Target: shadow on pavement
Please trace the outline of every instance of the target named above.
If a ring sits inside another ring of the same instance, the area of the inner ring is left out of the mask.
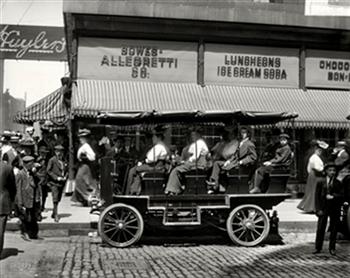
[[[19,250],[16,248],[4,248],[0,257],[0,260],[3,260],[9,257],[13,256],[17,256],[19,252],[20,253],[24,253],[24,251],[23,250]]]
[[[312,254],[314,247],[313,243],[302,244],[295,247],[288,245],[274,249],[268,252],[261,252],[252,260],[244,260],[244,263],[236,262],[234,264],[223,266],[222,270],[225,275],[232,277],[238,277],[247,273],[253,273],[256,271],[260,271],[260,277],[271,277],[268,273],[278,274],[279,277],[305,277],[306,274],[311,276],[307,277],[348,277],[348,271],[350,267],[350,258],[348,255],[350,252],[350,246],[348,242],[343,242],[337,246],[337,255],[333,256],[328,253],[328,246],[324,249],[323,253],[316,255]]]

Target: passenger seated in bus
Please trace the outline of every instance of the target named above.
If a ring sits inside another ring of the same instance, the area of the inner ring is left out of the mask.
[[[114,144],[106,154],[106,156],[114,159],[117,161],[125,157],[124,143],[124,139],[121,137],[116,137],[113,141]]]
[[[219,176],[222,170],[228,171],[235,168],[242,167],[252,168],[255,164],[257,159],[257,155],[254,143],[250,139],[250,131],[245,127],[240,128],[240,141],[237,146],[231,147],[231,151],[236,150],[234,154],[230,156],[224,161],[220,161],[214,162],[212,173],[208,185],[213,187],[208,189],[208,194],[213,193],[218,191],[218,189],[220,193]]]
[[[233,132],[225,128],[223,129],[221,134],[222,138],[212,149],[213,169],[209,181],[207,181],[208,189],[209,194],[216,192],[224,192],[226,189],[219,185],[219,175],[222,170],[229,170],[233,168],[237,162],[237,153],[239,142],[235,137]]]
[[[184,189],[181,182],[182,177],[185,173],[197,168],[200,169],[205,169],[207,165],[207,161],[206,157],[209,152],[207,145],[201,136],[201,131],[198,129],[194,129],[191,133],[191,140],[192,142],[188,149],[188,153],[190,154],[189,158],[180,165],[174,168],[170,174],[169,179],[166,186],[165,194],[170,195],[176,195],[182,192]]]
[[[145,162],[138,162],[137,165],[130,169],[128,176],[127,185],[127,194],[135,195],[139,195],[141,192],[141,173],[156,171],[165,171],[165,162],[168,156],[169,152],[167,146],[163,143],[164,136],[162,131],[155,129],[152,137],[153,147],[147,152]]]
[[[264,164],[255,171],[254,182],[254,187],[249,193],[253,194],[262,192],[261,185],[265,178],[268,177],[273,170],[277,166],[285,166],[288,170],[292,154],[292,150],[288,143],[289,135],[285,134],[279,134],[280,146],[276,149],[274,158],[269,160],[262,163]]]

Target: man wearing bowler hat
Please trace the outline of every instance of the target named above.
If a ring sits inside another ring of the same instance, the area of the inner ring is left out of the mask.
[[[48,162],[47,169],[47,173],[49,180],[48,184],[50,188],[52,193],[53,207],[53,212],[51,216],[55,221],[55,222],[59,222],[58,209],[58,205],[61,200],[64,186],[65,184],[67,171],[66,170],[65,162],[63,160],[63,156],[64,148],[61,144],[54,147],[55,152],[55,156],[52,157]]]
[[[344,189],[341,182],[336,179],[336,165],[332,162],[325,165],[326,176],[321,179],[316,185],[315,200],[315,204],[316,214],[318,218],[316,237],[315,248],[314,254],[320,253],[322,249],[328,218],[330,219],[330,223],[329,228],[330,232],[329,251],[331,255],[335,255],[336,243],[337,227],[340,217],[340,212],[342,203],[344,196]]]
[[[262,166],[258,168],[255,172],[254,183],[254,188],[248,193],[254,194],[263,192],[261,186],[265,178],[269,176],[269,174],[273,171],[274,167],[279,166],[284,166],[288,167],[292,156],[292,152],[290,147],[288,143],[289,135],[284,133],[279,135],[279,139],[280,143],[278,148],[276,149],[274,158],[264,162]]]

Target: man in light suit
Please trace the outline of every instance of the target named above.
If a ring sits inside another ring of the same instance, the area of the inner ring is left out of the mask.
[[[16,188],[15,179],[12,167],[5,162],[0,160],[0,257],[3,249],[4,240],[4,236],[6,225],[8,215],[11,213],[12,208],[12,204],[15,198],[16,192]]]

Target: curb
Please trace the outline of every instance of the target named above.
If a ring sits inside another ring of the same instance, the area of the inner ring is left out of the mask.
[[[39,223],[39,230],[41,235],[46,237],[65,236],[82,235],[86,235],[90,232],[96,231],[97,227],[97,222],[86,222],[82,223]],[[279,233],[312,233],[316,231],[317,222],[295,221],[287,222],[282,220],[279,224]],[[6,230],[12,232],[19,231],[19,224],[11,222],[6,224]]]

